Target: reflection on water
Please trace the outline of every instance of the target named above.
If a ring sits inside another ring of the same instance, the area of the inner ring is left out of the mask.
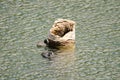
[[[55,0],[4,0],[0,0],[0,79],[3,80],[119,80],[120,58],[120,23],[119,17],[120,11],[119,5],[120,0],[59,0],[61,1]],[[54,59],[50,61],[46,59],[42,58],[41,53],[45,51],[44,47],[38,48],[36,46],[37,41],[43,41],[47,36],[48,32],[51,27],[53,23],[57,18],[61,18],[70,19],[76,21],[77,25],[76,26],[76,48],[75,53],[70,54],[67,52],[63,52],[60,54],[56,55]]]
[[[34,78],[41,79],[45,79],[47,80],[52,79],[50,80],[55,79],[60,79],[58,80],[62,79],[62,76],[65,76],[64,79],[74,79],[75,74],[73,73],[75,73],[74,68],[74,64],[75,58],[74,54],[70,53],[72,54],[67,55],[69,54],[62,54],[58,55],[53,59],[50,61],[49,61],[46,59],[43,60],[43,62],[41,62],[42,67],[41,68],[33,69],[29,70],[29,71],[24,73],[20,78],[21,79],[36,79]]]

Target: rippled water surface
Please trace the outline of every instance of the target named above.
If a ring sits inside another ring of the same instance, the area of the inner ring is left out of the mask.
[[[119,80],[120,78],[120,0],[0,0],[0,80]],[[43,41],[47,36],[49,30],[53,23],[57,18],[64,18],[73,20],[77,22],[76,29],[76,49],[74,54],[66,54],[67,52],[64,52],[65,54],[57,55],[54,60],[50,61],[41,57],[41,52],[45,51],[44,47],[38,48],[36,46],[37,41]]]

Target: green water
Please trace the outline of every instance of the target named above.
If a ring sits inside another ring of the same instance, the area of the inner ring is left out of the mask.
[[[0,80],[119,80],[120,78],[120,0],[0,0]],[[56,56],[54,60],[50,61],[41,57],[41,52],[45,51],[44,47],[38,48],[36,46],[37,41],[43,41],[47,37],[48,31],[51,27],[53,23],[57,18],[61,18],[70,19],[76,21],[77,25],[76,26],[76,49],[74,54],[69,54]]]

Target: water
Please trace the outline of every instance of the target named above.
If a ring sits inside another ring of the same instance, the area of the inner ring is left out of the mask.
[[[59,0],[61,1],[55,0],[4,0],[0,0],[0,80],[119,80],[120,76],[120,20],[120,0]],[[77,22],[76,29],[76,49],[74,54],[64,54],[56,56],[54,60],[50,61],[41,57],[41,52],[45,51],[44,47],[38,48],[36,46],[37,41],[43,41],[47,36],[49,30],[53,23],[57,18],[64,18],[73,20]]]

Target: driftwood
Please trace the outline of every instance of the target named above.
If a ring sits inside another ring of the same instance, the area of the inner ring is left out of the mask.
[[[53,48],[64,48],[62,47],[66,48],[70,48],[75,46],[75,22],[71,20],[63,19],[59,19],[55,21],[52,27],[49,32],[48,38],[45,40],[44,41],[44,42],[48,47]]]

